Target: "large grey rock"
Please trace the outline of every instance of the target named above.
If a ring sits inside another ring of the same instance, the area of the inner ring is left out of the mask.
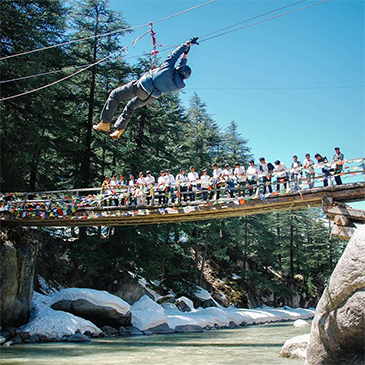
[[[165,323],[157,326],[144,331],[144,335],[163,334],[170,334],[174,332],[168,325],[169,324]]]
[[[0,337],[0,345],[6,342],[7,341],[5,337],[1,336]]]
[[[365,339],[364,335],[365,331],[365,226],[361,226],[355,233],[349,242],[333,273],[316,309],[316,314],[312,324],[310,339],[308,344],[306,365],[334,365],[340,364],[363,365],[365,361]]]
[[[105,325],[107,326],[104,326],[100,329],[105,333],[107,334],[105,335],[112,336],[117,336],[119,333],[119,331],[115,328],[111,326]]]
[[[39,248],[38,237],[36,233],[31,230],[25,230],[18,228],[14,229],[3,229],[0,242],[0,325],[4,328],[11,326],[19,326],[24,324],[28,321],[31,307],[31,303],[33,295],[36,260]]]
[[[197,333],[202,332],[204,331],[203,327],[202,327],[198,325],[179,325],[175,327],[175,332],[178,333]]]
[[[131,312],[128,311],[125,315],[119,312],[115,309],[111,307],[103,306],[99,306],[92,303],[84,299],[80,299],[76,300],[62,300],[52,305],[52,308],[56,310],[60,310],[68,312],[85,319],[89,320],[97,326],[101,327],[106,325],[118,328],[121,326],[127,326],[131,324]]]
[[[138,301],[143,295],[147,295],[149,297],[154,300],[154,296],[144,285],[140,284],[138,280],[127,274],[124,274],[122,278],[119,281],[119,283],[113,286],[113,294],[121,298],[131,305]]]
[[[91,341],[89,337],[81,333],[75,333],[75,334],[67,338],[67,342],[89,342]]]
[[[306,357],[306,351],[309,339],[309,334],[298,336],[291,338],[292,339],[286,341],[281,350],[279,356],[283,357],[305,359]]]
[[[140,330],[137,328],[133,326],[128,326],[124,328],[128,331],[129,331],[131,336],[137,336],[144,335],[144,333]]]

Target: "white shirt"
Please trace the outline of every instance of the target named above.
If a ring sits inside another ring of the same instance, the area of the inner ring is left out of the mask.
[[[286,176],[286,173],[287,169],[285,165],[286,164],[281,163],[281,164],[275,166],[274,172],[278,173],[277,174],[277,177],[281,178]]]
[[[224,179],[228,179],[228,178],[233,176],[232,174],[232,170],[230,167],[228,170],[226,169],[222,171],[222,175]]]
[[[175,182],[174,176],[171,174],[166,174],[165,177],[168,184],[171,185]]]
[[[119,185],[119,184],[118,180],[116,180],[112,179],[109,184],[109,187],[114,187],[118,185]]]
[[[195,172],[189,172],[188,177],[188,181],[192,183],[196,183],[196,180],[200,179],[199,178],[199,177],[198,173],[194,171]]]
[[[252,165],[254,166],[249,165],[247,169],[247,175],[249,179],[251,179],[258,175],[259,171],[257,167],[258,166]]]
[[[176,177],[176,182],[179,183],[186,183],[187,181],[188,180],[186,175],[178,174]]]
[[[154,185],[155,183],[155,178],[151,175],[152,176],[147,176],[145,179],[145,181],[146,185],[150,185],[150,184]]]
[[[209,175],[205,174],[207,175],[202,174],[200,178],[201,182],[201,187],[204,188],[208,188],[210,180],[210,179]]]
[[[221,177],[222,173],[222,170],[219,168],[215,169],[213,169],[213,178],[217,180]]]
[[[139,179],[138,177],[137,183],[143,185],[147,184],[146,183],[146,181],[144,177],[140,177]]]
[[[245,167],[243,166],[239,166],[241,167],[235,167],[234,171],[234,175],[237,177],[242,177],[243,174],[244,176],[245,172]]]
[[[304,168],[309,170],[312,173],[314,173],[314,169],[313,164],[314,166],[314,161],[311,159],[308,160],[306,159],[305,158],[303,166]]]
[[[159,176],[158,181],[158,185],[164,185],[166,182],[165,176]]]

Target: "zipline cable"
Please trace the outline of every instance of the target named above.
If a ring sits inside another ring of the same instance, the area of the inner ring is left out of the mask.
[[[200,43],[228,34],[232,33],[236,31],[240,30],[253,26],[272,20],[280,17],[294,13],[305,9],[319,5],[331,1],[329,0],[324,0],[319,2],[312,4],[296,9],[292,10],[288,12],[277,15],[245,26],[241,27],[225,32],[207,38],[202,40],[199,40]]]
[[[0,102],[29,94],[34,92],[39,91],[48,87],[56,84],[74,76],[110,58],[122,51],[127,51],[129,47],[135,43],[135,40],[125,47],[120,48],[116,51],[97,61],[75,72],[74,73],[64,77],[53,82],[42,86],[38,88],[29,90],[25,92],[11,96],[0,99]],[[149,33],[150,32],[145,32],[143,36]],[[136,39],[140,39],[143,37],[141,36],[140,36]]]
[[[151,23],[147,23],[140,25],[123,29],[120,29],[105,33],[86,37],[57,44],[32,50],[19,53],[3,57],[0,58],[0,60],[10,59],[11,58],[20,56],[37,52],[49,49],[66,45],[71,44],[77,42],[81,42],[89,39],[96,38],[104,37],[113,34],[117,33],[124,32],[140,28],[149,26]],[[211,0],[204,3],[187,9],[173,14],[153,22],[155,24],[162,22],[185,13],[207,5],[217,1],[218,0]]]
[[[252,17],[242,21],[236,23],[217,30],[206,34],[199,37],[199,39],[201,39],[209,36],[219,32],[236,26],[240,24],[248,22],[256,19],[273,13],[299,4],[304,2],[307,0],[301,0],[294,3],[278,8],[262,14]]]

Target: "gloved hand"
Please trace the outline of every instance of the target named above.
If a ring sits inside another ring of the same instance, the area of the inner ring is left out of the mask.
[[[189,42],[189,43],[199,45],[198,41],[197,43],[198,37],[194,37],[190,39]]]

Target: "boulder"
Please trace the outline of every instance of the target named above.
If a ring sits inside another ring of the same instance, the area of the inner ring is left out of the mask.
[[[111,307],[100,305],[96,305],[85,299],[78,299],[76,300],[62,300],[53,304],[52,308],[56,310],[60,310],[71,313],[77,316],[88,320],[95,324],[96,326],[101,327],[107,325],[115,327],[125,326],[131,324],[131,311],[124,314]]]
[[[156,298],[153,295],[144,284],[140,283],[138,279],[133,277],[129,274],[125,274],[120,280],[118,284],[114,285],[113,289],[113,293],[124,300],[128,303],[132,305],[145,295],[152,299]]]
[[[131,336],[131,331],[122,326],[119,329],[119,335],[122,336]]]
[[[305,334],[307,335],[297,336],[286,341],[281,350],[279,356],[283,357],[305,359],[306,357],[306,351],[309,339],[309,334]]]
[[[162,296],[157,299],[156,302],[161,305],[169,303],[174,303],[176,298],[175,299],[175,295],[171,294],[167,294],[169,295]]]
[[[4,347],[11,347],[9,346],[13,345],[13,341],[8,341],[4,343],[3,346]]]
[[[28,340],[29,341],[33,343],[36,342],[40,342],[40,339],[38,335],[34,334],[33,335],[32,334]]]
[[[180,311],[185,312],[189,312],[193,310],[194,309],[194,305],[192,301],[188,298],[183,296],[183,297],[178,298],[175,303],[176,306]]]
[[[9,338],[11,337],[9,332],[7,331],[2,331],[4,332],[0,332],[0,336],[5,338],[7,340],[11,339]]]
[[[309,323],[301,319],[299,319],[297,320],[293,323],[293,325],[296,329],[297,328],[309,327],[310,325]]]
[[[145,331],[144,332],[145,335],[162,334],[170,334],[174,332],[168,325],[167,323],[163,323],[163,324],[157,326],[149,329]]]
[[[19,227],[14,229],[6,229],[2,230],[0,242],[0,314],[0,325],[4,328],[11,326],[19,326],[24,324],[28,321],[30,313],[34,286],[34,280],[36,261],[39,249],[39,242],[37,233],[31,230],[24,230]]]
[[[25,332],[23,331],[19,333],[19,337],[20,336],[22,340],[28,340],[30,337],[31,336],[29,332]]]
[[[163,308],[147,296],[145,295],[131,306],[132,318],[132,325],[138,328],[139,330],[144,331],[162,324],[167,323],[167,318]]]
[[[75,334],[67,338],[67,342],[89,342],[91,341],[89,337],[81,333],[75,333]]]
[[[202,327],[198,325],[179,325],[175,327],[175,332],[178,333],[197,333],[202,332],[204,331],[203,327]]]
[[[7,340],[5,337],[1,336],[0,337],[0,345],[6,342]]]
[[[133,326],[129,326],[124,328],[128,331],[129,331],[131,336],[139,336],[145,334],[142,331],[137,328]]]
[[[119,333],[119,331],[115,328],[111,326],[105,325],[107,326],[104,326],[100,329],[105,333],[106,333],[107,336],[117,336]]]
[[[308,343],[306,365],[341,364],[363,365],[365,361],[365,343],[364,339],[365,327],[365,254],[365,225],[358,228],[348,244],[342,256],[336,266],[317,306],[315,317],[312,323],[309,344]]]

